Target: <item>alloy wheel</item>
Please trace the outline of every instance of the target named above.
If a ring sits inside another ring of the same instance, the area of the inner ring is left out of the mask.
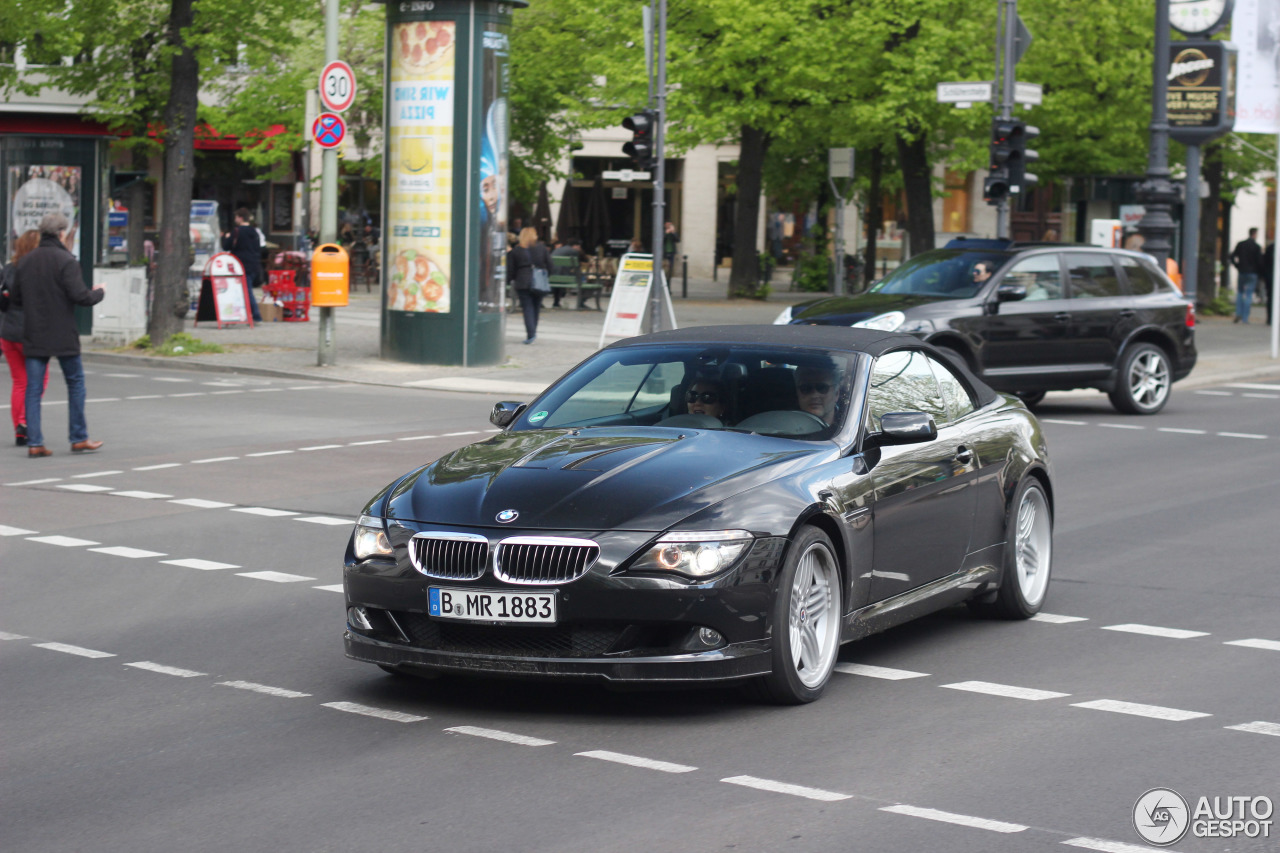
[[[830,670],[839,645],[838,576],[833,554],[821,544],[815,543],[802,556],[796,570],[791,590],[789,628],[792,662],[800,681],[807,687],[813,688],[823,682]]]
[[[1038,486],[1026,490],[1019,506],[1017,520],[1015,562],[1017,581],[1024,600],[1032,607],[1038,606],[1046,594],[1050,572],[1052,545],[1050,513],[1044,493]]]

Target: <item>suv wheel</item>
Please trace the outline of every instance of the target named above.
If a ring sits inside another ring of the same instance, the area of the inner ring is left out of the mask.
[[[1109,394],[1112,404],[1118,411],[1129,414],[1150,415],[1160,411],[1168,401],[1171,387],[1171,369],[1167,354],[1159,347],[1149,343],[1139,343],[1128,350],[1122,359],[1117,377],[1116,387]]]

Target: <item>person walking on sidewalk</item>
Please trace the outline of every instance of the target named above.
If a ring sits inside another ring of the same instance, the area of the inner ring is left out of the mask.
[[[89,289],[83,282],[80,263],[63,243],[62,237],[71,225],[63,213],[49,213],[39,223],[40,244],[16,266],[12,296],[13,304],[24,312],[23,342],[27,380],[25,404],[28,430],[28,458],[50,457],[53,453],[45,447],[41,417],[41,408],[49,361],[56,356],[62,370],[68,391],[69,437],[72,452],[91,452],[102,448],[103,442],[89,439],[85,411],[85,383],[80,351],[80,340],[74,314],[75,305],[92,306],[102,301],[105,293],[101,284]]]
[[[250,224],[251,216],[249,209],[241,207],[236,210],[234,216],[235,225],[232,230],[223,234],[221,244],[223,250],[231,252],[242,264],[246,275],[247,293],[254,323],[262,323],[262,318],[253,289],[261,286],[263,282],[263,271],[261,263],[261,249],[260,232]]]
[[[1258,228],[1250,228],[1246,239],[1237,244],[1230,256],[1230,260],[1237,270],[1238,276],[1236,314],[1234,322],[1249,323],[1250,310],[1258,280],[1263,267],[1262,250],[1256,240]]]
[[[520,231],[518,244],[509,251],[507,263],[508,277],[520,302],[526,333],[525,344],[532,344],[536,338],[542,295],[533,288],[534,269],[549,271],[551,266],[550,254],[545,246],[539,242],[536,229],[530,226]]]
[[[20,447],[27,444],[28,430],[25,411],[25,400],[27,380],[23,342],[23,311],[11,302],[10,294],[13,288],[17,263],[38,246],[40,238],[38,230],[30,229],[22,234],[15,242],[15,249],[10,263],[6,264],[0,277],[0,347],[10,370],[11,380],[10,410],[15,433],[15,444]],[[48,377],[46,373],[45,381],[46,387]]]

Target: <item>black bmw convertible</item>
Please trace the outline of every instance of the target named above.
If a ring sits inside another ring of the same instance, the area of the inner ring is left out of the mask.
[[[981,614],[1019,620],[1037,613],[1046,598],[1051,568],[1053,496],[1051,469],[1040,424],[1018,399],[994,392],[946,354],[910,335],[825,326],[723,326],[664,332],[617,342],[589,357],[530,403],[498,402],[490,419],[502,432],[413,470],[378,492],[361,514],[345,554],[346,653],[398,674],[456,673],[612,682],[743,682],[762,699],[801,704],[820,697],[834,669],[840,645],[962,601]]]

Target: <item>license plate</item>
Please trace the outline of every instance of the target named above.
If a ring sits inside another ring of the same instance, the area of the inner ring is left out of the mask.
[[[554,624],[557,620],[557,592],[511,592],[495,590],[429,587],[429,614],[436,618],[483,622],[508,622],[530,624]]]

